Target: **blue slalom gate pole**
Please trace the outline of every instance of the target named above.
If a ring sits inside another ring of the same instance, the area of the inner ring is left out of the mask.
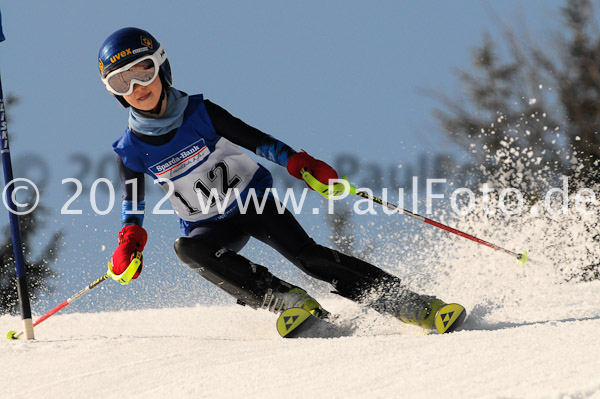
[[[19,222],[17,211],[13,196],[14,188],[12,166],[10,154],[6,116],[2,88],[1,77],[0,80],[0,136],[1,134],[0,148],[5,184],[5,193],[6,203],[8,207],[10,224],[16,269],[17,281],[17,289],[21,314],[24,325],[24,333],[26,339],[34,339],[33,327],[30,302],[26,276]],[[0,42],[5,40],[2,29],[2,19],[0,10]]]

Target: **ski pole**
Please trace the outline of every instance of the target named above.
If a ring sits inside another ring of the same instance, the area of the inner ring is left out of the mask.
[[[33,325],[34,327],[58,312],[67,306],[81,297],[104,281],[109,278],[109,274],[107,273],[90,284],[70,297],[54,308],[39,318]],[[18,333],[15,331],[9,331],[7,335],[7,339],[11,340],[15,340],[19,339],[24,332],[22,331]]]
[[[129,265],[123,273],[119,275],[117,275],[113,272],[111,263],[109,261],[109,268],[106,274],[94,281],[84,288],[73,295],[39,318],[33,325],[34,327],[55,314],[73,302],[80,298],[88,292],[109,278],[112,278],[124,285],[127,285],[139,268],[141,263],[142,253],[136,250],[135,256]],[[7,334],[7,339],[12,340],[17,340],[24,332],[9,331]]]
[[[383,200],[368,193],[361,191],[357,191],[356,187],[351,184],[345,178],[342,183],[338,183],[330,186],[320,182],[305,169],[301,172],[303,178],[311,188],[327,198],[333,197],[348,193],[367,199],[373,202],[417,220],[470,240],[498,251],[500,251],[515,257],[517,261],[524,265],[528,258],[526,250],[519,253],[504,248],[481,239],[469,234],[407,210]]]

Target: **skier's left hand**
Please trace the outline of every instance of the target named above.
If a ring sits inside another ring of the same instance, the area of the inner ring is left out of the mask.
[[[301,172],[305,168],[310,174],[322,183],[328,185],[330,184],[329,180],[334,179],[338,179],[338,174],[332,167],[325,162],[314,158],[304,151],[301,151],[290,157],[287,165],[287,169],[290,174],[298,179],[303,180]]]

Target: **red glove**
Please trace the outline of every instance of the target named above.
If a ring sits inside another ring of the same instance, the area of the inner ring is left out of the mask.
[[[322,183],[329,185],[329,179],[338,179],[338,174],[332,167],[323,161],[314,158],[304,151],[301,151],[290,157],[287,164],[287,169],[290,174],[295,177],[302,180],[301,170],[304,168],[314,177]]]
[[[119,233],[118,246],[114,252],[111,263],[113,272],[118,275],[122,274],[128,267],[135,256],[137,251],[142,252],[147,242],[147,232],[140,226],[133,224],[123,227]],[[134,279],[138,277],[141,272],[143,262],[142,259],[139,268],[132,278]]]

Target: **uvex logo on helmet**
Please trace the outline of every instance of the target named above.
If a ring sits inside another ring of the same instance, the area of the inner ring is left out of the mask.
[[[110,58],[111,63],[113,63],[113,64],[120,60],[120,59],[132,54],[131,48],[128,48],[128,49],[120,51],[120,52],[116,54],[111,57]]]

